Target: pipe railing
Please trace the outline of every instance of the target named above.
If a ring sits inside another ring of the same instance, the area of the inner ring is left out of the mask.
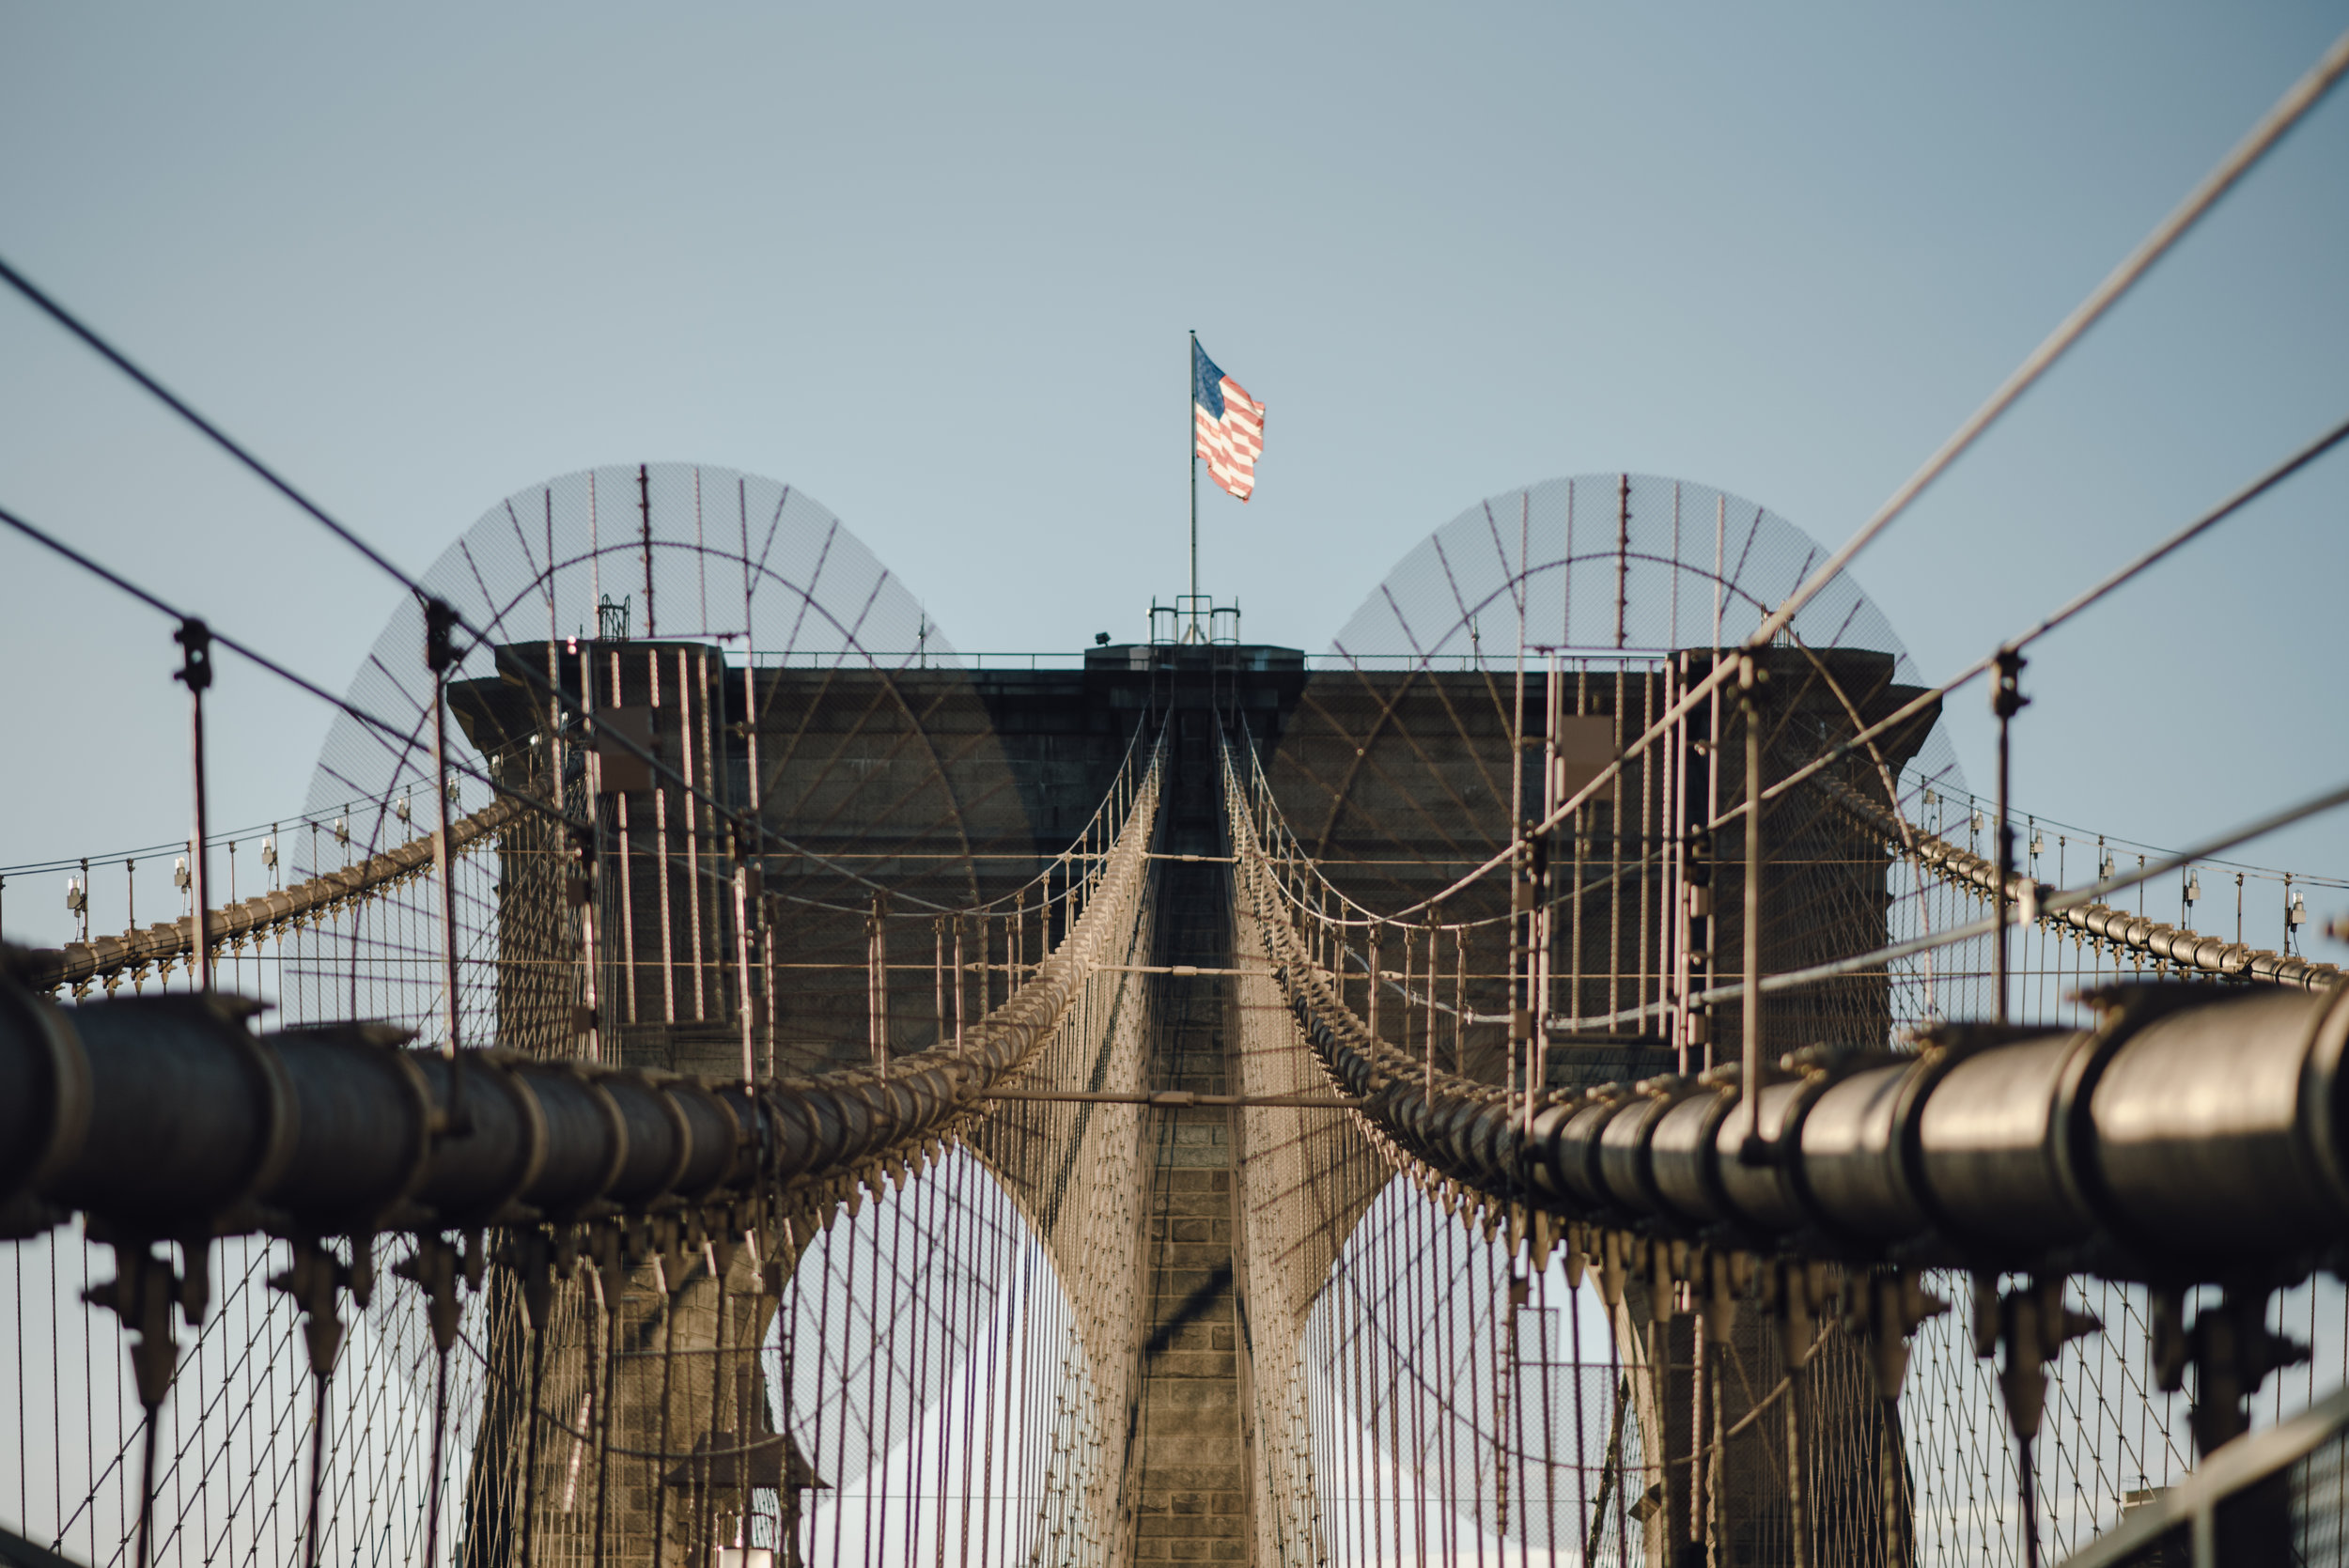
[[[2044,903],[2055,890],[2020,871],[2007,878],[2007,906],[2025,911],[2046,929],[2077,931],[2115,947],[2144,955],[2184,970],[2223,978],[2249,980],[2312,991],[2340,986],[2344,972],[2337,966],[2229,941],[2097,902],[2045,909]],[[1961,883],[1985,896],[1997,895],[1999,877],[1995,862],[1921,829],[1904,834],[1902,823],[1889,811],[1824,772],[1813,782],[1828,801],[1893,846],[1906,846],[1913,836],[1915,856],[1920,865],[1950,881]]]
[[[228,947],[319,916],[433,869],[434,841],[428,832],[348,866],[288,886],[215,908],[210,913],[206,930],[213,949]],[[41,991],[86,986],[91,981],[149,966],[166,967],[193,956],[194,918],[191,915],[115,935],[100,935],[55,949],[19,950],[12,961],[17,982]],[[464,852],[500,831],[528,808],[518,797],[505,797],[449,824],[450,852]]]
[[[1923,1269],[1963,1269],[1976,1278],[1978,1346],[2007,1345],[2017,1431],[2036,1430],[2032,1375],[2068,1338],[2092,1327],[2061,1309],[2061,1281],[2078,1272],[2151,1286],[2157,1358],[2198,1366],[2195,1433],[2205,1451],[2241,1433],[2243,1400],[2298,1350],[2266,1330],[2263,1304],[2272,1290],[2349,1264],[2349,989],[2233,988],[2173,983],[2115,985],[2086,994],[2098,1021],[2084,1031],[1945,1025],[1910,1050],[1814,1048],[1766,1064],[1755,1091],[1759,1141],[1748,1140],[1738,1066],[1533,1097],[1438,1069],[1378,1039],[1343,1002],[1295,927],[1227,754],[1226,795],[1240,896],[1252,906],[1300,1036],[1402,1171],[1532,1249],[1537,1267],[1556,1240],[1617,1277],[1636,1265],[1652,1273],[1663,1300],[1671,1281],[1776,1277],[1774,1312],[1828,1307],[1821,1266],[1838,1275],[1847,1320],[1866,1326],[1888,1394],[1898,1388],[1907,1335],[1938,1305],[1921,1291]],[[2186,1326],[2186,1296],[2203,1283],[2223,1286],[2224,1299]],[[2032,1280],[1999,1301],[1997,1280],[2008,1273]]]
[[[0,978],[0,1234],[33,1235],[78,1211],[116,1236],[190,1241],[251,1231],[308,1238],[547,1223],[786,1202],[790,1192],[877,1166],[898,1167],[929,1152],[1054,1034],[1096,961],[1112,959],[1148,886],[1159,774],[1155,759],[1143,777],[1098,879],[1068,934],[1003,1005],[972,1026],[959,1051],[942,1042],[887,1069],[859,1068],[801,1080],[718,1079],[508,1052],[406,1050],[403,1032],[366,1025],[256,1034],[247,1027],[255,1004],[219,996],[169,995],[61,1005],[38,993],[50,970],[36,959],[29,986],[12,953]]]

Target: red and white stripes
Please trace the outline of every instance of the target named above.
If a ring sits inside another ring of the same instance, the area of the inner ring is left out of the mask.
[[[1197,456],[1206,460],[1213,482],[1242,502],[1248,501],[1252,491],[1255,463],[1262,453],[1265,408],[1227,375],[1219,380],[1224,407],[1220,420],[1205,405],[1193,402]]]

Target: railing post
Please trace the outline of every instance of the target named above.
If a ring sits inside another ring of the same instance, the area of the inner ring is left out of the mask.
[[[1760,994],[1760,917],[1763,865],[1762,823],[1763,753],[1758,688],[1765,676],[1750,654],[1743,656],[1739,675],[1741,722],[1743,726],[1747,800],[1745,827],[1742,948],[1741,1032],[1743,1138],[1740,1158],[1750,1164],[1766,1157],[1760,1131],[1760,1096],[1763,1070]]]
[[[586,1041],[586,1058],[599,1062],[604,1060],[600,1032],[599,997],[597,976],[599,960],[596,921],[597,893],[594,877],[598,862],[598,837],[592,819],[586,827],[572,830],[571,857],[574,868],[568,878],[568,900],[580,910],[583,999],[579,1017]]]
[[[452,1133],[470,1130],[463,1108],[463,1086],[459,1058],[459,996],[446,735],[446,688],[449,671],[456,661],[453,639],[457,613],[444,601],[435,598],[426,603],[426,661],[433,680],[432,746],[431,756],[437,814],[433,836],[442,929],[441,961],[443,993],[442,1053],[451,1067],[447,1126]]]
[[[210,992],[214,985],[209,939],[208,866],[209,862],[203,693],[211,682],[210,634],[202,619],[184,619],[174,638],[183,648],[183,663],[176,677],[187,686],[191,698],[193,752],[194,834],[190,853],[192,912],[192,973],[197,992]]]
[[[2001,1026],[2009,1022],[2010,945],[2010,883],[2014,876],[2015,845],[2010,812],[2011,720],[2029,701],[2019,693],[2019,673],[2026,662],[2014,648],[2001,648],[1996,655],[1992,706],[1998,724],[1996,825],[1997,882],[1993,896],[1998,931],[1994,950],[1994,1017]]]

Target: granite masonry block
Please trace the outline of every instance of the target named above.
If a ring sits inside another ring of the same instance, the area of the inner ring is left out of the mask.
[[[1170,1466],[1150,1467],[1145,1477],[1143,1496],[1163,1507],[1175,1492],[1185,1491],[1237,1493],[1243,1484],[1242,1471],[1238,1466]]]

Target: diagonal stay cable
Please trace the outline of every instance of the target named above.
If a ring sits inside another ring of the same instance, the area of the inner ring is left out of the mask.
[[[1992,669],[2002,652],[2017,652],[2058,628],[2236,513],[2349,438],[2349,421],[2345,421],[2125,566],[2081,593],[2027,630],[2003,642],[1993,651],[1940,685],[1921,692],[1885,717],[1834,746],[1762,791],[1765,801],[1776,799],[1827,767],[1921,714],[1937,702]],[[1744,814],[1743,805],[1732,807],[1706,825],[1717,830]]]
[[[2248,173],[2349,70],[2349,32],[2343,32],[2198,185],[2018,366],[2000,386],[1854,535],[1763,621],[1742,646],[1750,652],[1766,647],[1779,631],[1984,432]],[[1678,699],[1618,756],[1527,833],[1451,885],[1393,915],[1399,920],[1449,898],[1508,863],[1524,842],[1554,829],[1613,780],[1628,757],[1641,753],[1738,673],[1739,660],[1723,660]]]
[[[2109,894],[2153,880],[2324,812],[2349,805],[2349,784],[2343,784],[2294,805],[2286,806],[2178,853],[2093,883],[2053,893],[2038,901],[2036,914],[2055,914],[2108,899]],[[1759,991],[1768,994],[1884,967],[1902,958],[1997,933],[2002,924],[1997,916],[1985,916],[1937,933],[1890,944],[1849,957],[1761,978]],[[1707,1003],[1743,997],[1744,984],[1735,982],[1692,994],[1691,1002]],[[2009,905],[2006,924],[2022,924],[2036,917],[2022,901]]]
[[[391,739],[406,744],[410,733],[328,690],[271,657],[206,622],[211,640],[275,676],[322,701]],[[183,623],[196,619],[155,594],[5,507],[0,507],[0,522],[158,612]],[[512,789],[488,773],[458,760],[452,767],[488,786],[494,795],[507,798],[569,827],[585,825],[548,801]]]
[[[199,412],[1,256],[0,278],[197,429],[227,454],[410,592],[430,614],[435,607],[446,613],[452,626],[468,633],[476,646],[489,647],[499,672],[560,703],[566,694],[542,673],[490,642],[487,632],[469,624],[456,609],[409,575],[253,453]],[[613,745],[646,765],[656,776],[708,808],[716,816],[755,842],[807,860],[861,885],[942,914],[951,908],[882,884],[788,839],[690,782],[651,749],[606,724],[597,713],[583,708],[579,716],[599,743]]]
[[[2315,105],[2349,69],[2349,32],[2345,30],[2210,172],[2048,335],[1887,502],[1756,629],[1749,647],[1766,644],[1985,431],[2205,214]]]
[[[1883,505],[1758,626],[1744,646],[1750,650],[1763,647],[1920,496],[2183,237],[2349,71],[2349,33],[2345,31],[2179,205],[2082,301]],[[0,278],[211,440],[226,453],[427,604],[436,602],[434,596],[262,460],[149,375],[1,256]],[[1621,770],[1620,756],[1528,835],[1520,829],[1512,845],[1446,889],[1397,913],[1399,919],[1443,900],[1509,862],[1525,838],[1549,831]],[[1735,664],[1719,662],[1663,714],[1624,754],[1640,753],[1735,674]],[[879,884],[801,849],[674,774],[674,783],[737,828],[747,827],[755,841],[774,840],[865,886]],[[582,714],[598,738],[615,740],[660,774],[670,774],[659,758],[626,736],[609,735],[592,714]],[[523,662],[493,649],[496,663],[560,701],[561,691]],[[454,622],[484,644],[488,639],[447,607]],[[944,909],[910,894],[909,903]]]
[[[0,256],[0,276],[23,297],[195,427],[261,480],[409,590],[426,598],[416,584],[394,564],[248,450],[110,344],[4,258]]]
[[[2032,627],[2000,644],[2000,649],[2018,651],[2058,628],[2254,502],[2349,438],[2349,421],[2344,421],[2122,567],[2077,595]],[[1832,763],[1921,713],[1933,704],[1992,667],[1998,656],[1994,652],[1943,684],[1924,691],[1886,717],[1824,753],[1764,791],[1764,800],[1773,800],[1797,787]],[[1646,1004],[1579,1022],[1590,1027],[1635,1021],[1665,1011],[1657,1004]],[[1766,993],[1829,974],[1772,976],[1762,986]],[[1706,824],[1716,830],[1740,817],[1746,808],[1737,805]],[[1743,985],[1731,985],[1705,995],[1716,1001],[1742,996]],[[1988,924],[1949,936],[1951,941],[1986,934],[1996,926]],[[1942,942],[1928,939],[1924,946],[1906,947],[1890,957],[1907,956]],[[1351,947],[1344,949],[1346,958],[1361,961]],[[2047,913],[2079,906],[2068,901]],[[2092,891],[2079,902],[2094,902]]]

